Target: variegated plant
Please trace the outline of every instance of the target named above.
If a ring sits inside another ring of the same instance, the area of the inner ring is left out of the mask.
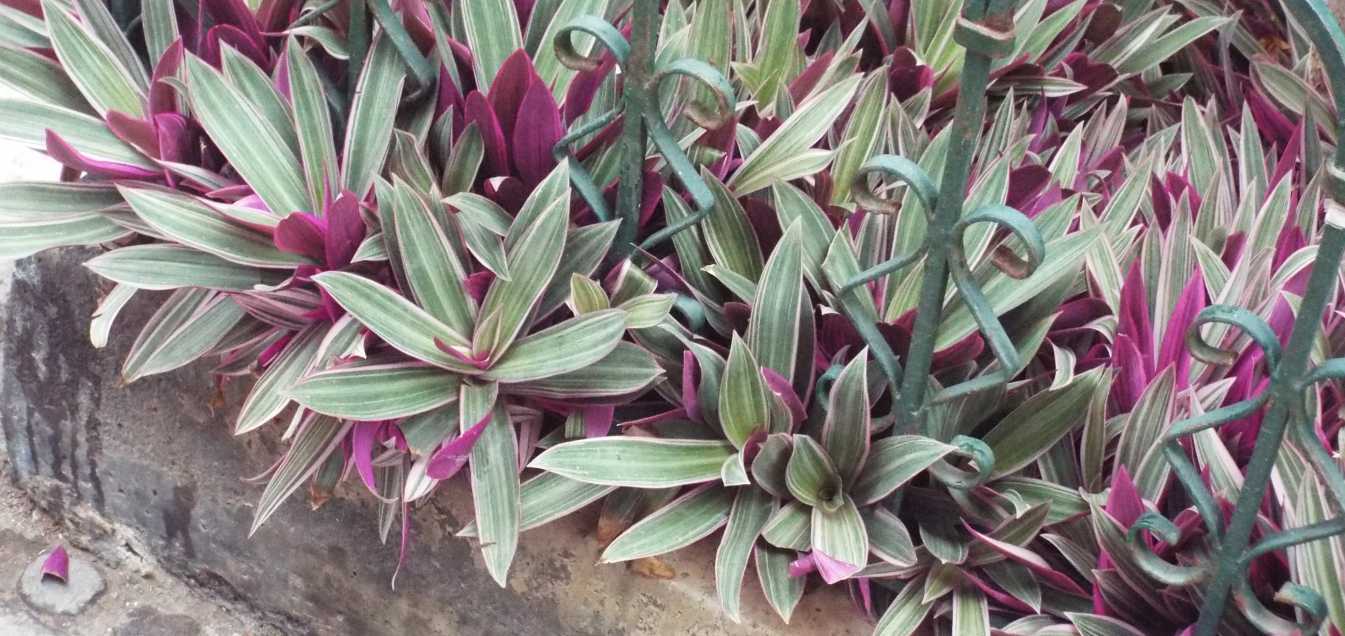
[[[159,303],[126,355],[127,381],[213,357],[222,376],[258,376],[239,408],[235,432],[252,433],[279,419],[290,448],[269,473],[253,529],[306,483],[316,505],[349,480],[373,491],[385,540],[400,515],[404,542],[417,505],[466,466],[477,515],[459,534],[479,541],[488,571],[503,585],[520,533],[600,501],[604,562],[651,559],[719,532],[714,583],[727,614],[738,619],[750,564],[769,604],[787,621],[811,577],[848,587],[879,633],[1176,633],[1195,622],[1201,588],[1162,570],[1202,560],[1206,548],[1192,500],[1173,486],[1163,438],[1173,422],[1252,398],[1269,379],[1256,350],[1210,365],[1182,348],[1193,324],[1211,345],[1240,345],[1226,325],[1196,323],[1201,307],[1216,302],[1249,308],[1285,338],[1321,235],[1325,156],[1338,118],[1315,56],[1276,3],[1248,0],[849,2],[754,0],[340,1],[0,0],[0,85],[0,138],[45,152],[64,166],[62,182],[0,184],[0,255],[13,259],[58,246],[102,245],[87,267],[113,283],[90,323],[94,344],[108,344],[119,311],[133,301]],[[1317,440],[1291,440],[1278,462],[1265,529],[1329,524],[1337,516],[1301,446],[1311,441],[1340,456],[1339,386],[1316,385]],[[1324,633],[1345,628],[1342,539],[1337,537],[1264,555],[1251,563],[1250,590],[1284,621],[1297,610],[1272,598],[1285,581],[1320,591]],[[1260,420],[1198,431],[1185,448],[1221,505],[1235,497]],[[984,72],[989,115],[955,138],[960,82]],[[951,233],[935,217],[950,163],[972,174]],[[928,400],[901,406],[903,368],[924,357]],[[958,293],[934,294],[924,283],[933,253],[953,264]],[[1341,350],[1339,311],[1329,312],[1314,359]],[[1220,628],[1242,634],[1254,626],[1231,612]],[[921,326],[920,309],[937,308],[940,320]]]

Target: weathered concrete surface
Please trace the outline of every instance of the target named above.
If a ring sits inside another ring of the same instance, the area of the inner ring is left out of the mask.
[[[117,372],[127,348],[152,308],[145,297],[122,314],[108,350],[94,350],[87,340],[87,324],[99,296],[98,281],[80,265],[92,252],[75,250],[38,256],[18,263],[11,276],[0,270],[0,415],[11,478],[81,544],[100,554],[130,552],[143,566],[184,580],[220,605],[211,613],[185,612],[208,633],[257,633],[268,628],[286,633],[361,634],[860,634],[871,629],[849,610],[849,600],[836,589],[810,592],[787,627],[767,608],[750,570],[744,592],[744,622],[735,625],[722,616],[713,589],[713,544],[707,541],[669,560],[679,576],[670,581],[640,578],[620,566],[596,565],[600,549],[592,537],[594,510],[525,534],[506,590],[487,576],[474,546],[451,535],[471,517],[470,500],[462,483],[441,490],[429,505],[414,511],[413,550],[395,591],[389,588],[397,547],[378,543],[371,498],[347,488],[319,511],[311,513],[297,496],[251,539],[246,536],[260,487],[244,484],[239,477],[261,473],[282,449],[273,430],[241,438],[232,437],[230,406],[238,405],[247,386],[233,385],[219,393],[204,364],[122,386]],[[149,596],[137,601],[145,607],[94,622],[42,620],[47,627],[81,633],[116,631],[134,619],[172,631],[184,613]],[[48,545],[30,538],[6,562],[18,569]],[[121,598],[115,578],[95,609]],[[0,596],[0,629],[11,609]],[[103,567],[122,567],[114,554]]]

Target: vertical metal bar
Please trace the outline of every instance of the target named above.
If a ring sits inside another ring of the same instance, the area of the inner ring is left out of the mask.
[[[1254,453],[1246,469],[1244,484],[1240,491],[1232,518],[1219,543],[1215,574],[1206,589],[1196,629],[1197,636],[1215,636],[1229,597],[1242,574],[1242,558],[1248,547],[1251,534],[1292,412],[1290,408],[1291,401],[1301,399],[1302,382],[1306,374],[1309,356],[1326,305],[1334,291],[1338,266],[1345,251],[1345,229],[1329,224],[1322,239],[1306,292],[1295,320],[1287,349],[1276,370],[1269,408],[1266,413],[1255,441]]]
[[[925,394],[949,277],[949,254],[953,250],[954,226],[962,215],[965,191],[984,116],[991,57],[968,48],[963,66],[957,103],[952,124],[952,141],[940,184],[940,190],[933,219],[926,231],[927,255],[911,342],[904,371],[899,407],[899,423],[907,430],[918,429],[925,434]],[[987,3],[981,0],[969,3],[963,15],[969,20],[978,21],[986,18]],[[1012,3],[1001,2],[997,10],[1011,10]]]
[[[619,150],[621,161],[616,209],[620,223],[610,256],[612,262],[619,262],[629,256],[634,248],[643,196],[643,165],[648,143],[645,115],[651,109],[656,109],[658,104],[651,104],[653,93],[653,65],[660,18],[658,0],[635,0],[632,21],[632,44],[629,57],[623,67],[625,75],[623,82],[624,120]]]

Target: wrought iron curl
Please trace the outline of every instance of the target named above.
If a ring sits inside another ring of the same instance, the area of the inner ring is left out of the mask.
[[[926,405],[1007,383],[1020,366],[1018,353],[976,280],[965,252],[963,237],[970,226],[986,222],[1015,236],[1025,248],[1027,259],[1019,258],[1006,244],[998,246],[991,263],[1008,275],[1019,279],[1030,275],[1045,257],[1045,243],[1031,220],[1018,211],[1003,205],[985,206],[967,211],[963,197],[983,120],[991,59],[1012,53],[1014,38],[1012,18],[1015,0],[976,0],[965,4],[953,36],[967,51],[960,82],[959,97],[952,124],[953,147],[939,184],[916,163],[903,157],[886,154],[871,158],[858,172],[854,189],[856,201],[869,213],[896,213],[900,204],[888,195],[891,183],[899,184],[920,203],[926,220],[926,234],[920,245],[907,253],[894,256],[836,284],[835,293],[841,295],[924,260],[924,271],[912,342],[904,372],[894,359],[883,365],[896,396],[899,422],[908,430],[924,424]],[[930,401],[925,398],[937,331],[943,317],[945,293],[950,280],[986,338],[999,368],[965,382],[938,390]],[[879,361],[894,356],[879,332],[862,324],[863,318],[850,316]]]
[[[1345,378],[1345,358],[1330,359],[1312,368],[1309,353],[1321,327],[1323,311],[1338,287],[1336,274],[1345,250],[1345,169],[1345,145],[1338,145],[1332,163],[1327,166],[1326,222],[1309,280],[1286,346],[1282,350],[1278,338],[1261,317],[1243,308],[1215,305],[1201,311],[1187,336],[1188,348],[1196,358],[1216,366],[1228,366],[1238,359],[1237,353],[1205,340],[1201,328],[1216,323],[1234,327],[1261,349],[1270,386],[1247,399],[1174,423],[1162,439],[1162,452],[1204,523],[1213,556],[1193,566],[1177,566],[1157,557],[1148,548],[1141,531],[1171,546],[1181,539],[1174,524],[1156,513],[1143,515],[1127,532],[1139,565],[1156,580],[1173,585],[1204,585],[1203,598],[1195,635],[1212,636],[1217,633],[1230,596],[1248,622],[1268,633],[1316,633],[1327,616],[1325,600],[1314,590],[1289,581],[1275,594],[1275,601],[1291,606],[1308,618],[1304,623],[1290,621],[1260,603],[1245,577],[1250,563],[1259,556],[1309,542],[1345,534],[1345,477],[1314,432],[1315,417],[1307,405],[1316,383]],[[1307,454],[1313,475],[1325,487],[1335,519],[1266,534],[1253,546],[1250,541],[1273,468],[1286,434],[1294,434],[1297,445]],[[1181,444],[1183,438],[1265,411],[1232,515],[1226,524],[1215,497]],[[1345,34],[1320,0],[1283,0],[1284,7],[1309,37],[1328,72],[1338,113],[1345,113]]]
[[[554,157],[569,162],[572,185],[601,222],[614,218],[600,186],[572,149],[579,141],[614,124],[618,118],[624,118],[621,184],[616,207],[622,225],[613,255],[619,260],[638,250],[649,250],[706,218],[714,207],[714,196],[694,164],[678,144],[660,110],[664,87],[672,80],[690,80],[706,88],[714,101],[712,106],[693,102],[684,107],[681,114],[698,127],[712,130],[732,119],[735,101],[733,87],[717,69],[699,60],[681,57],[655,66],[653,51],[656,45],[659,2],[655,0],[636,0],[633,11],[635,47],[613,25],[595,16],[583,16],[558,31],[554,43],[558,60],[569,68],[586,72],[599,68],[603,61],[600,55],[583,55],[573,47],[574,34],[593,35],[623,72],[624,87],[618,105],[570,131],[553,147]],[[635,245],[631,244],[639,216],[643,166],[650,142],[691,198],[694,210],[689,216],[674,221]]]

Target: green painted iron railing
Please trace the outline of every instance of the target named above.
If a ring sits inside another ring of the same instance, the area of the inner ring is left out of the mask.
[[[1290,582],[1276,598],[1299,609],[1309,620],[1293,624],[1260,604],[1244,579],[1249,561],[1268,552],[1345,533],[1345,475],[1316,437],[1306,400],[1311,384],[1345,378],[1345,358],[1333,359],[1311,368],[1308,355],[1321,326],[1322,314],[1335,289],[1345,241],[1345,145],[1341,143],[1329,168],[1326,224],[1315,264],[1287,346],[1283,351],[1269,326],[1249,310],[1215,305],[1199,314],[1188,341],[1194,356],[1211,364],[1229,363],[1235,356],[1202,340],[1200,327],[1214,322],[1236,327],[1263,350],[1271,386],[1254,398],[1173,424],[1164,439],[1164,453],[1207,527],[1212,559],[1200,565],[1177,565],[1158,558],[1141,539],[1146,530],[1158,540],[1175,543],[1180,533],[1172,522],[1155,512],[1144,515],[1128,533],[1146,570],[1162,584],[1200,587],[1203,599],[1196,636],[1217,635],[1230,596],[1253,625],[1269,633],[1314,632],[1326,615],[1324,601],[1316,592]],[[870,212],[894,212],[897,207],[868,186],[875,177],[904,185],[926,210],[926,237],[916,250],[887,260],[844,282],[835,292],[838,297],[918,262],[924,266],[911,345],[903,366],[871,321],[851,319],[877,359],[897,399],[898,427],[930,434],[926,413],[929,404],[1006,383],[1022,365],[1016,349],[972,275],[963,246],[963,235],[971,225],[990,222],[1018,238],[1023,256],[1001,247],[993,263],[1011,277],[1028,277],[1045,256],[1044,242],[1032,222],[1019,211],[1001,205],[964,209],[971,164],[984,123],[991,62],[1013,51],[1013,13],[1019,0],[966,0],[954,37],[967,50],[952,125],[952,147],[938,183],[906,157],[875,156],[860,171],[856,190],[859,203]],[[709,88],[716,108],[688,107],[687,116],[702,127],[716,127],[733,112],[733,88],[707,63],[683,59],[656,66],[654,60],[660,17],[658,0],[634,0],[630,43],[611,24],[593,17],[582,18],[559,33],[555,42],[562,61],[573,68],[592,69],[599,60],[575,53],[570,36],[580,32],[594,37],[622,68],[623,86],[619,106],[574,129],[556,147],[557,158],[569,161],[574,186],[600,220],[621,219],[616,258],[624,258],[702,220],[713,210],[713,197],[663,121],[658,91],[664,79],[674,76],[693,78]],[[1249,541],[1285,434],[1291,430],[1330,495],[1336,519],[1269,535],[1253,546]],[[1242,487],[1228,523],[1180,441],[1193,433],[1245,417],[1259,409],[1266,409]],[[929,394],[931,365],[950,281],[973,316],[997,360],[997,370]],[[642,195],[643,169],[651,142],[691,197],[697,212],[634,246]],[[1330,79],[1338,113],[1345,113],[1345,33],[1320,0],[1283,0],[1284,6],[1314,44]],[[598,184],[571,152],[573,144],[614,123],[622,117],[619,188],[613,215]],[[962,448],[985,474],[993,458],[981,442],[960,437]]]
[[[1345,533],[1345,475],[1314,432],[1314,418],[1308,403],[1313,384],[1345,378],[1345,358],[1330,359],[1313,368],[1309,356],[1321,327],[1324,310],[1338,288],[1337,277],[1345,245],[1345,146],[1340,144],[1326,170],[1327,186],[1325,226],[1311,274],[1284,351],[1271,328],[1257,315],[1242,308],[1215,305],[1199,313],[1187,340],[1194,357],[1211,364],[1230,364],[1236,355],[1204,341],[1200,327],[1216,322],[1236,328],[1262,350],[1271,385],[1256,396],[1174,424],[1163,438],[1163,452],[1206,526],[1211,552],[1210,561],[1193,565],[1175,565],[1150,552],[1139,532],[1146,530],[1159,541],[1174,544],[1180,535],[1174,523],[1154,512],[1142,516],[1128,534],[1147,572],[1168,585],[1201,585],[1203,599],[1195,635],[1217,635],[1230,596],[1250,623],[1268,633],[1316,633],[1327,614],[1324,599],[1315,591],[1289,581],[1279,590],[1275,600],[1294,606],[1308,620],[1293,624],[1262,605],[1250,588],[1245,576],[1252,559],[1270,552]],[[1306,454],[1318,480],[1325,485],[1335,519],[1267,534],[1254,545],[1249,543],[1287,432],[1292,434],[1295,446]],[[1231,517],[1227,520],[1181,443],[1188,435],[1249,416],[1263,409],[1263,418]],[[1338,115],[1345,114],[1345,33],[1321,0],[1283,0],[1283,6],[1308,36],[1326,70]]]

